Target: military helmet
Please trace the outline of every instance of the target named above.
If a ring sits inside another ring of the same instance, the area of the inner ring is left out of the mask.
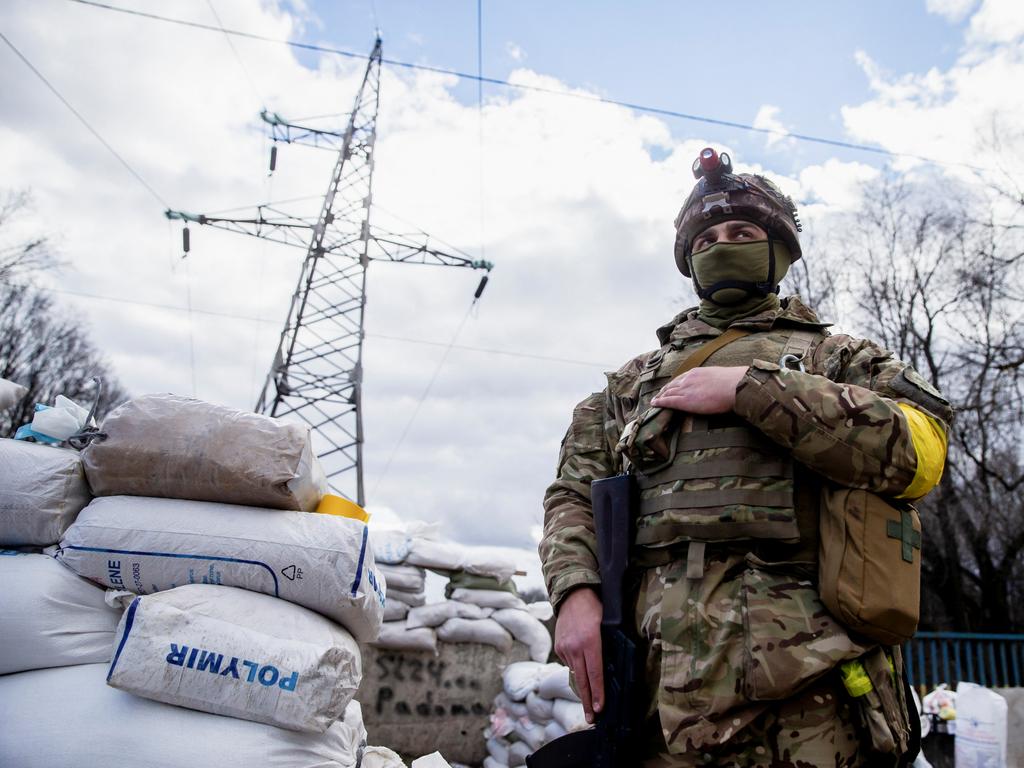
[[[792,262],[802,257],[798,234],[802,229],[795,203],[772,182],[761,174],[733,174],[731,160],[727,153],[719,153],[710,147],[702,150],[693,165],[693,172],[698,181],[684,203],[676,219],[675,260],[680,271],[687,277],[691,277],[690,260],[694,238],[703,230],[724,221],[737,219],[753,222],[766,230],[770,237],[780,239],[787,245]]]

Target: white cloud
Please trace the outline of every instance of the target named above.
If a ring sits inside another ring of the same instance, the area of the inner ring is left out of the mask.
[[[526,58],[526,54],[522,47],[511,41],[507,41],[505,47],[506,53],[513,61],[520,62]]]
[[[753,126],[758,129],[770,131],[766,137],[766,147],[772,147],[787,138],[785,134],[789,132],[788,127],[784,125],[778,117],[780,110],[777,106],[765,104],[760,107],[753,121]]]
[[[942,16],[951,22],[956,23],[964,19],[976,5],[978,0],[926,0],[926,9],[931,13]]]

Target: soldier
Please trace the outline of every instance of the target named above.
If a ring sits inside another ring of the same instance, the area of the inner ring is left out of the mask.
[[[607,376],[607,387],[577,404],[560,453],[557,478],[545,495],[545,527],[540,549],[549,594],[557,612],[555,650],[570,668],[590,722],[603,705],[598,578],[589,483],[629,470],[641,489],[635,543],[636,631],[646,644],[649,701],[645,766],[826,766],[894,765],[915,749],[899,646],[880,643],[841,624],[823,605],[818,584],[819,519],[830,490],[860,489],[890,505],[921,498],[939,482],[945,459],[950,404],[910,367],[873,342],[833,334],[797,296],[779,299],[779,282],[801,254],[798,216],[792,201],[764,176],[733,173],[728,157],[706,148],[693,166],[698,182],[676,218],[676,265],[692,282],[701,302],[657,330],[660,349],[641,355]],[[904,561],[920,544],[920,533],[904,526]]]

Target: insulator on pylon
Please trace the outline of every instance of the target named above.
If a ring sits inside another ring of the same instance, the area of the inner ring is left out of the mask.
[[[271,148],[270,156],[269,169],[269,173],[273,173],[276,169],[277,155],[277,147],[276,142]]]
[[[183,252],[187,255],[190,251],[190,232],[187,224],[183,229],[182,236],[183,248]]]
[[[474,294],[474,300],[478,300],[481,296],[488,282],[489,278],[486,274],[481,279],[481,280]]]

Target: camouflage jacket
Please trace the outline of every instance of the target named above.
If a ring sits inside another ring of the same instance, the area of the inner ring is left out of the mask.
[[[817,556],[817,494],[807,487],[823,477],[847,487],[861,488],[896,498],[919,486],[917,454],[903,404],[926,414],[943,436],[952,412],[947,401],[906,364],[874,343],[844,335],[829,335],[814,313],[794,296],[777,309],[734,322],[732,326],[753,331],[744,349],[755,349],[758,337],[788,328],[820,331],[822,339],[811,351],[805,371],[781,369],[776,360],[736,359],[735,345],[728,345],[713,354],[704,365],[745,365],[749,367],[737,389],[734,413],[769,438],[796,466],[798,487],[796,499],[801,541],[779,545],[773,560],[815,561]],[[578,403],[561,447],[556,479],[545,495],[544,533],[539,548],[549,595],[556,609],[572,588],[599,583],[589,483],[616,474],[623,469],[615,448],[627,423],[645,411],[657,390],[644,375],[654,357],[686,356],[722,332],[699,319],[695,309],[688,309],[657,331],[661,349],[636,357],[614,373],[607,374],[607,387]]]

